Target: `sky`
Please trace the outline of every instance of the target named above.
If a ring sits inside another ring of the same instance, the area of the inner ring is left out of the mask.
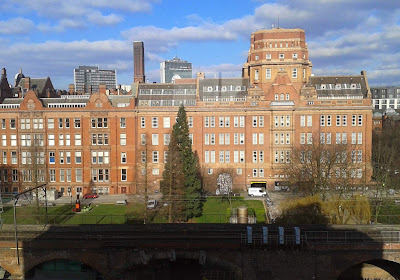
[[[92,65],[100,68],[117,70],[117,84],[131,84],[133,80],[133,41],[143,41],[145,48],[145,61],[146,81],[160,82],[160,62],[177,56],[193,64],[193,73],[204,72],[208,78],[217,77],[221,72],[222,77],[240,77],[242,65],[246,62],[252,32],[262,29],[269,29],[274,25],[283,28],[301,28],[305,30],[310,59],[314,65],[312,70],[315,75],[358,75],[361,70],[366,70],[370,86],[400,86],[400,0],[394,0],[205,0],[199,1],[161,0],[0,0],[0,68],[6,68],[9,83],[14,83],[14,76],[21,67],[25,76],[36,78],[49,76],[56,89],[68,89],[68,84],[73,83],[73,69],[81,65]]]

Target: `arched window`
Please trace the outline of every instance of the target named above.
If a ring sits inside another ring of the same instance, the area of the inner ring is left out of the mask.
[[[280,100],[284,100],[284,94],[282,92],[280,95]]]
[[[275,99],[276,101],[279,100],[279,95],[277,94],[275,94]]]
[[[288,92],[286,95],[286,100],[289,100],[290,98],[290,96]]]

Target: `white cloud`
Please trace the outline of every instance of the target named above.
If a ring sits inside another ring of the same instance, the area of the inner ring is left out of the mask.
[[[87,15],[87,17],[89,21],[95,24],[104,25],[114,25],[119,23],[123,21],[123,17],[115,14],[104,15],[100,12],[99,11],[95,11],[91,13]]]
[[[28,34],[33,28],[34,30],[34,24],[31,20],[22,18],[18,17],[20,18],[13,18],[6,21],[0,21],[0,34],[7,34],[11,35],[16,34]]]

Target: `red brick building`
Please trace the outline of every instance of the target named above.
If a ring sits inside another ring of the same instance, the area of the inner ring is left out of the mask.
[[[217,187],[216,177],[222,172],[231,173],[234,188],[245,190],[251,181],[265,181],[271,189],[276,183],[287,181],[287,168],[294,150],[321,141],[328,145],[351,144],[350,155],[358,164],[357,169],[347,170],[348,176],[362,182],[368,182],[371,175],[370,159],[371,151],[372,117],[371,96],[365,72],[352,76],[312,76],[304,30],[271,29],[258,31],[252,34],[248,59],[243,68],[243,78],[207,79],[201,74],[195,79],[177,84],[134,84],[131,95],[108,95],[104,92],[89,95],[68,95],[57,98],[38,98],[34,92],[28,92],[24,98],[5,98],[0,106],[1,134],[2,187],[4,191],[16,191],[34,185],[36,181],[44,182],[64,195],[91,192],[115,194],[120,193],[140,193],[146,189],[151,192],[159,189],[171,131],[180,103],[185,105],[194,149],[198,155],[204,177],[212,191]]]

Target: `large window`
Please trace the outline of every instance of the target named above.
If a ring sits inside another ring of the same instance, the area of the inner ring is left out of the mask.
[[[126,134],[125,133],[121,133],[120,136],[120,144],[121,146],[125,146],[126,144]]]

